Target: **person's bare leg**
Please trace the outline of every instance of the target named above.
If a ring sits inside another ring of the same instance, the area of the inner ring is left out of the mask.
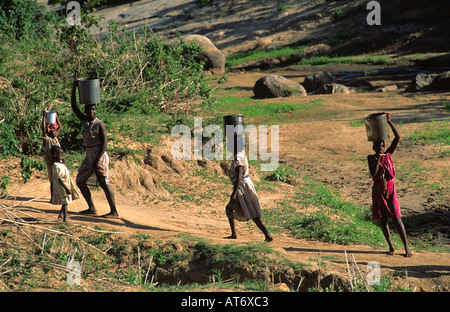
[[[58,216],[57,220],[65,222],[67,222],[68,216],[68,205],[66,204],[64,205],[62,205],[60,212]]]
[[[404,245],[405,247],[406,257],[411,257],[412,255],[412,253],[408,246],[408,243],[405,229],[403,224],[401,218],[395,218],[394,221],[397,227],[397,229]]]
[[[48,202],[52,203],[53,197],[53,188],[52,181],[50,181],[50,195],[51,193],[50,201]]]
[[[237,239],[237,237],[235,225],[235,220],[231,218],[229,218],[229,222],[231,230],[231,235],[227,237],[224,238],[228,239]]]
[[[271,236],[266,228],[262,222],[260,218],[256,218],[252,219],[258,227],[263,233],[265,236],[265,241],[267,242],[271,242],[273,239],[273,237]]]
[[[100,185],[104,192],[110,207],[110,211],[109,213],[102,216],[102,217],[107,218],[117,218],[120,216],[119,215],[116,208],[114,192],[113,191],[109,184],[106,183],[104,179],[100,180]]]
[[[77,182],[77,185],[81,192],[88,205],[88,209],[79,212],[82,214],[86,214],[95,215],[97,214],[97,211],[95,207],[93,202],[91,193],[85,181],[81,182]]]
[[[380,225],[386,240],[389,246],[389,255],[394,255],[395,251],[391,240],[389,228],[388,223],[388,218],[384,216],[383,215],[380,221]]]

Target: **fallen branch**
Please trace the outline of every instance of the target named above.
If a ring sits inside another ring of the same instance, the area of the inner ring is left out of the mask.
[[[344,249],[345,256],[347,267],[348,274],[349,278],[350,286],[351,284],[351,288],[353,291],[353,286],[350,270],[348,260],[346,251]]]
[[[299,292],[300,287],[304,279],[304,276],[301,276],[299,283],[297,287],[297,290],[295,291]]]
[[[141,284],[141,271],[140,256],[140,249],[138,245],[138,269],[137,276],[139,283],[140,286]]]
[[[10,261],[14,258],[13,257],[12,255],[10,258],[5,261],[1,266],[0,264],[0,269],[4,266]]]
[[[153,256],[151,256],[149,263],[149,264],[146,274],[144,281],[144,285],[147,281],[148,277],[152,262],[153,258]]]
[[[370,291],[362,274],[361,273],[360,269],[359,271],[359,266],[358,266],[354,257],[352,253],[352,256],[354,263],[355,264],[361,278],[368,292],[370,292]]]
[[[27,223],[13,220],[10,219],[0,218],[0,221],[4,221],[12,223],[18,225],[22,225],[45,230],[55,233],[71,237],[80,242],[98,251],[104,255],[106,255],[107,254],[103,251],[92,245],[73,235],[56,230],[37,225]]]
[[[321,251],[319,251],[318,256],[318,267],[317,284],[317,289],[320,290],[320,286],[321,272]]]

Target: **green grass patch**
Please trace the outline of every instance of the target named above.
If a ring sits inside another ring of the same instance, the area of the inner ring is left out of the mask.
[[[354,119],[356,120],[351,120],[349,123],[350,126],[359,127],[359,126],[363,126],[364,124],[364,120],[362,119]]]
[[[221,283],[226,280],[232,283],[249,283],[250,287],[255,287],[255,283],[250,283],[258,280],[257,276],[262,269],[267,268],[276,275],[289,267],[300,275],[303,269],[303,264],[289,259],[284,255],[272,249],[269,244],[262,242],[239,244],[213,244],[203,239],[186,235],[180,235],[178,240],[170,241],[159,241],[153,242],[151,248],[146,248],[144,243],[145,239],[138,244],[142,247],[141,254],[146,257],[152,256],[156,268],[170,269],[174,271],[195,270],[198,274],[200,279],[197,283],[204,284],[201,280],[211,283]],[[256,288],[262,287],[268,289],[261,285]],[[257,278],[250,278],[254,276]]]
[[[317,110],[317,108],[323,106],[325,99],[304,100],[302,99],[295,103],[286,103],[281,100],[278,102],[269,102],[266,100],[259,100],[248,97],[237,97],[230,95],[217,98],[214,107],[216,110],[225,114],[232,114],[237,113],[242,114],[247,118],[252,118],[257,122],[268,124],[274,124],[297,121],[303,117],[311,115],[324,114],[323,110]]]
[[[439,155],[441,157],[450,157],[450,121],[433,121],[428,123],[424,123],[421,128],[414,131],[406,140],[408,146],[412,146],[417,144],[422,145],[435,145],[440,146]]]
[[[66,161],[65,163],[66,167],[70,170],[72,174],[76,174],[80,166],[86,155],[84,152],[74,152],[68,151],[70,152],[65,152],[63,156],[64,157]]]
[[[445,189],[449,188],[448,176],[446,179],[446,175],[448,175],[448,168],[446,173],[444,168],[440,174],[435,168],[426,167],[418,161],[408,161],[410,162],[405,162],[398,165],[397,176],[398,179],[403,182],[414,185],[419,188],[426,188],[432,190]],[[430,179],[433,176],[439,176],[439,175],[443,178],[439,179],[435,179],[434,181]]]
[[[233,54],[227,57],[226,63],[226,67],[232,67],[247,61],[262,59],[271,57],[276,58],[283,56],[292,56],[297,55],[307,48],[307,46],[298,46],[294,47],[288,47],[269,49],[257,49]]]
[[[360,56],[321,56],[306,58],[304,58],[297,64],[302,65],[319,65],[342,64],[360,64],[383,65],[387,65],[393,63],[393,57],[381,55],[378,56],[366,55]],[[227,57],[226,65],[228,68],[249,61],[272,57],[273,58],[286,57],[300,55],[308,46],[298,46],[296,47],[287,47],[275,49],[258,49],[234,54]]]
[[[298,177],[298,176],[292,168],[284,165],[280,165],[277,169],[271,172],[265,179],[269,181],[279,181],[283,182],[288,183],[294,178]]]
[[[364,206],[360,204],[342,199],[339,193],[330,189],[318,181],[305,177],[300,177],[303,181],[298,185],[294,196],[281,202],[274,208],[267,208],[262,211],[262,218],[269,231],[275,233],[287,232],[296,237],[311,239],[343,245],[362,244],[378,248],[387,248],[386,241],[378,223],[372,220],[370,206]],[[448,189],[448,184],[442,183],[438,187],[427,182],[426,170],[417,165],[408,172],[404,167],[400,166],[398,171],[406,171],[405,175],[399,176],[399,180],[414,179],[413,183],[417,183],[421,187],[436,187]],[[431,244],[432,237],[425,241],[409,242],[410,246],[415,250],[443,251],[448,253],[448,248]],[[396,249],[403,249],[403,244],[394,227],[391,228],[394,233],[391,238]]]
[[[337,192],[331,190],[319,182],[303,177],[303,180],[295,197],[280,204],[278,208],[267,209],[263,210],[263,218],[268,227],[275,232],[287,230],[297,237],[316,239],[323,241],[344,245],[357,244],[364,244],[375,247],[381,247],[386,245],[385,239],[378,225],[371,220],[371,213],[369,208],[353,203],[344,201]],[[395,245],[402,246],[400,239],[394,236],[393,239]]]
[[[385,65],[393,63],[393,59],[388,56],[343,56],[339,57],[321,56],[317,56],[319,57],[304,58],[297,64],[302,65],[325,65],[338,64],[336,65],[343,64],[362,64],[381,65]]]
[[[413,134],[408,137],[408,141],[409,141],[411,145],[417,144],[430,145],[450,145],[450,121],[433,121],[428,123],[424,123],[422,127],[414,132]]]
[[[128,140],[129,139],[136,142],[141,142],[150,143],[153,145],[158,143],[161,135],[170,133],[170,129],[167,129],[167,124],[171,122],[172,116],[162,113],[153,113],[148,115],[136,113],[129,113],[125,114],[112,114],[107,116],[104,121],[108,123],[108,131],[113,139],[120,143],[119,137],[122,137]]]
[[[109,291],[138,290],[166,291],[180,284],[184,285],[184,289],[202,289],[208,286],[224,287],[225,282],[231,286],[238,286],[243,290],[271,291],[262,273],[267,270],[273,273],[276,278],[285,272],[292,271],[297,277],[302,274],[303,264],[291,260],[285,255],[272,249],[270,245],[263,242],[243,244],[213,244],[204,240],[186,235],[164,241],[156,240],[144,233],[125,238],[121,235],[116,235],[114,231],[106,231],[98,227],[89,230],[71,229],[60,223],[46,230],[38,232],[28,229],[27,233],[15,231],[7,228],[0,231],[0,244],[8,244],[9,248],[0,253],[0,263],[2,263],[2,288],[13,291],[40,291],[52,289],[58,291]],[[80,285],[70,285],[68,281],[70,271],[66,270],[67,263],[72,261],[82,264]],[[196,276],[196,280],[193,284],[185,276],[186,271],[193,271],[192,276]],[[55,235],[54,231],[65,235]]]

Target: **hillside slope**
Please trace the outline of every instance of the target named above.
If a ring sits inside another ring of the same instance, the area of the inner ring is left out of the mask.
[[[177,33],[184,35],[195,33],[207,36],[227,55],[238,52],[261,47],[268,48],[290,45],[306,44],[313,45],[322,43],[332,46],[335,54],[350,55],[375,52],[394,53],[445,52],[449,50],[449,36],[448,3],[443,0],[432,1],[432,3],[414,0],[410,1],[396,1],[380,0],[381,14],[381,25],[368,25],[366,19],[371,10],[366,10],[367,0],[346,1],[305,1],[231,0],[221,1],[215,0],[205,7],[200,7],[198,1],[180,0],[167,1],[159,0],[142,0],[140,1],[123,1],[119,4],[111,4],[102,6],[96,14],[104,18],[99,33],[104,35],[109,20],[113,20],[132,29],[139,30],[142,25],[148,25],[153,31],[163,37],[170,39],[175,37]]]

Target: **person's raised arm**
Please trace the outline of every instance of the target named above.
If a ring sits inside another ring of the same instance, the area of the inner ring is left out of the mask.
[[[391,114],[387,113],[387,117],[388,123],[392,130],[394,134],[394,139],[389,147],[386,151],[386,152],[391,154],[394,153],[394,152],[398,145],[400,138],[398,131],[390,119],[390,115]]]
[[[368,159],[368,163],[371,176],[374,177],[378,174],[380,162],[382,157],[382,155],[374,156],[370,156],[369,154]],[[371,159],[371,157],[377,157],[377,160],[375,164],[373,164],[373,162]]]
[[[76,100],[76,90],[78,82],[76,79],[73,83],[71,98],[71,106],[73,111],[78,118],[83,121],[84,120],[86,119],[86,115],[82,113],[80,109],[78,108]]]
[[[58,126],[58,127],[55,132],[55,137],[57,137],[60,133],[62,129],[62,126],[60,121],[58,117],[58,114],[56,114],[56,123]]]
[[[41,124],[42,134],[45,139],[46,136],[46,117],[47,113],[48,112],[44,111],[42,120]]]

